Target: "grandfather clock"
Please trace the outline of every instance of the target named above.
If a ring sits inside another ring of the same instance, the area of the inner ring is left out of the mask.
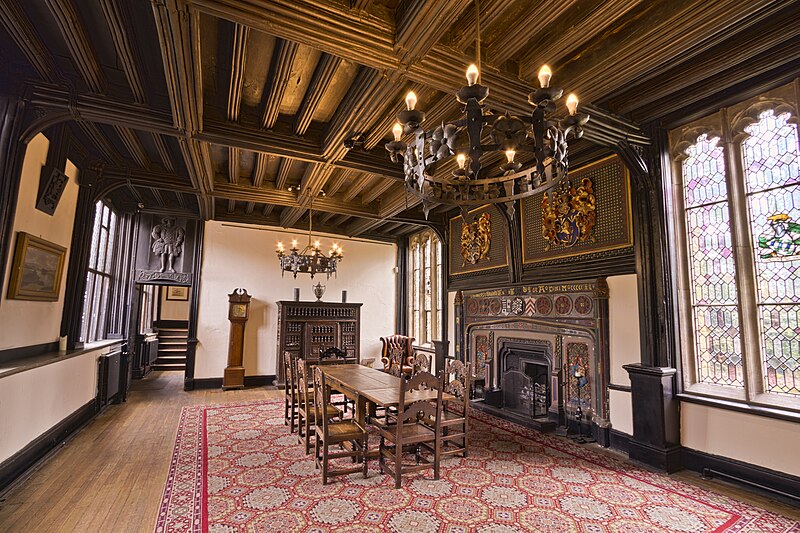
[[[229,305],[230,337],[227,366],[224,371],[223,383],[222,387],[224,390],[244,388],[244,378],[243,355],[245,325],[248,318],[249,306],[251,297],[244,288],[236,288],[229,296]]]

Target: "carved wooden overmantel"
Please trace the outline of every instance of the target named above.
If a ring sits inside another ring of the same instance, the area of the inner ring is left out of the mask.
[[[594,434],[601,443],[608,445],[610,426],[608,399],[608,385],[610,378],[608,315],[609,288],[604,277],[591,281],[517,286],[503,289],[462,291],[456,310],[457,326],[463,328],[463,339],[456,344],[456,357],[474,365],[479,397],[486,403],[502,409],[505,401],[502,395],[503,380],[509,370],[515,370],[503,354],[525,351],[523,345],[541,345],[550,372],[548,414],[551,419],[563,423],[574,418],[578,407],[591,423]]]
[[[138,238],[136,249],[136,266],[134,279],[136,283],[191,286],[194,276],[193,264],[197,242],[197,230],[199,221],[192,218],[181,218],[170,215],[151,213],[139,213]]]

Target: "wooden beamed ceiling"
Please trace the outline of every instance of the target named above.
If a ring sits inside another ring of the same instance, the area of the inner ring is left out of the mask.
[[[383,148],[407,90],[414,90],[431,126],[457,117],[461,109],[452,96],[464,82],[464,68],[475,59],[476,12],[473,0],[137,0],[138,6],[119,0],[5,0],[1,15],[3,53],[33,106],[44,110],[43,125],[54,115],[72,121],[69,131],[102,173],[115,203],[175,212],[193,212],[205,218],[302,228],[312,208],[321,230],[390,239],[418,228],[419,204],[404,191],[401,166],[390,162]],[[545,62],[554,69],[553,83],[577,93],[592,118],[581,141],[571,144],[572,167],[607,153],[622,142],[649,142],[637,125],[654,121],[668,127],[718,108],[738,87],[775,85],[800,74],[800,12],[792,0],[715,1],[565,0],[555,4],[509,0],[481,0],[482,82],[492,90],[486,105],[497,112],[530,113],[526,95],[535,87],[538,67]],[[10,79],[1,84],[9,94],[21,86]],[[364,144],[348,151],[343,142],[357,138]],[[441,205],[432,213],[445,219],[447,208]],[[35,120],[27,135],[37,133]]]

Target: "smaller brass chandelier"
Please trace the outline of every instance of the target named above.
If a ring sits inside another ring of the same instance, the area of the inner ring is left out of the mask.
[[[309,208],[309,224],[308,243],[301,251],[298,247],[298,240],[292,240],[292,246],[287,253],[282,242],[277,243],[276,251],[280,264],[282,278],[285,272],[292,272],[295,279],[299,273],[309,273],[312,280],[317,273],[325,273],[328,279],[337,273],[338,262],[343,260],[343,250],[337,243],[333,243],[327,255],[321,251],[321,244],[319,240],[312,242],[312,227],[313,211]]]

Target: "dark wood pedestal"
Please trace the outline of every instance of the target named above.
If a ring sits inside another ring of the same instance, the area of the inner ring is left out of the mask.
[[[676,373],[675,368],[652,367],[639,364],[630,364],[622,366],[628,371],[631,383],[631,395],[633,418],[633,437],[630,441],[628,450],[630,458],[655,467],[668,472],[673,472],[681,469],[680,422],[679,403],[674,394],[674,381]]]

